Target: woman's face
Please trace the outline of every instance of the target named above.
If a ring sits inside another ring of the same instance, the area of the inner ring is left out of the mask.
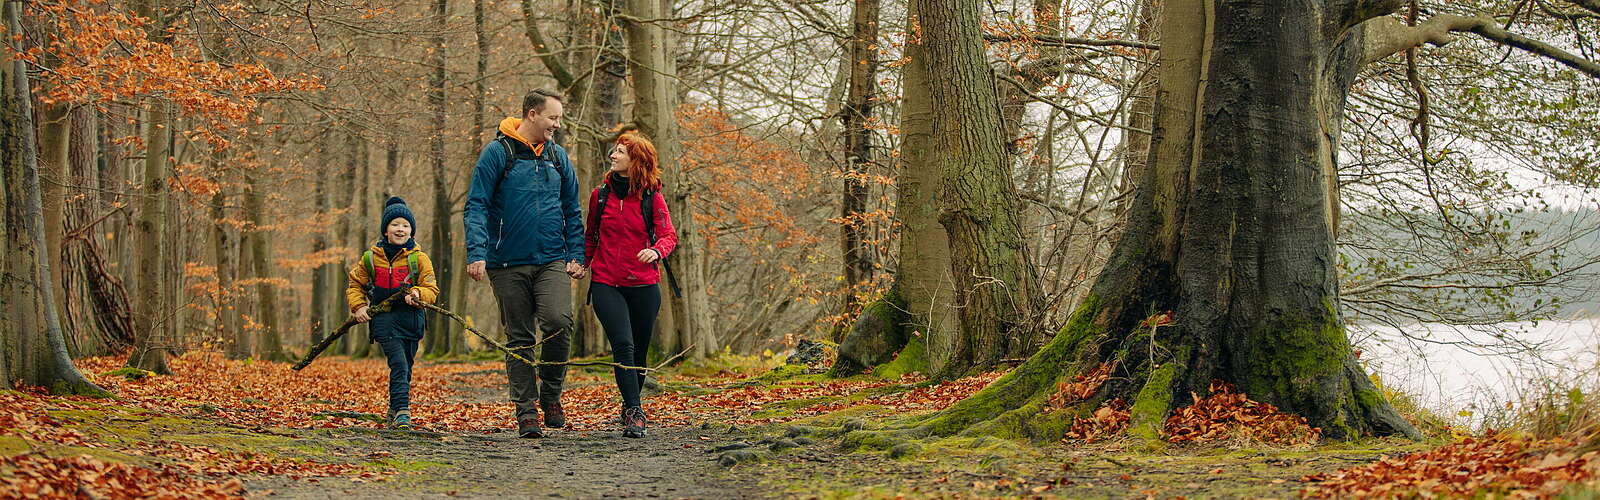
[[[611,162],[610,171],[625,174],[628,167],[628,155],[624,146],[620,144],[614,146],[610,156]]]

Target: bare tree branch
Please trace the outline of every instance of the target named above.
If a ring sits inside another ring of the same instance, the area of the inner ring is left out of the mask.
[[[1516,48],[1554,61],[1582,72],[1594,78],[1600,79],[1600,63],[1573,54],[1541,41],[1507,31],[1487,17],[1470,17],[1451,14],[1438,14],[1415,26],[1407,26],[1398,19],[1388,17],[1372,20],[1367,28],[1369,38],[1362,62],[1370,63],[1425,43],[1440,46],[1451,43],[1454,32],[1470,32],[1497,43]]]

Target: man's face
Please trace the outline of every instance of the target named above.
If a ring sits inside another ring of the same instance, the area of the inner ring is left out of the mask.
[[[555,99],[547,99],[542,109],[530,110],[525,118],[528,122],[533,132],[527,139],[534,143],[543,143],[553,140],[555,131],[559,128],[563,110],[562,103]]]

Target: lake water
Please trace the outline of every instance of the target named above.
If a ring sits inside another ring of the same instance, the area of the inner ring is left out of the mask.
[[[1470,329],[1439,324],[1418,324],[1399,327],[1372,325],[1351,325],[1348,330],[1354,346],[1362,351],[1361,359],[1388,386],[1413,395],[1426,407],[1472,428],[1505,414],[1507,404],[1518,406],[1526,399],[1549,389],[1563,392],[1577,384],[1589,391],[1597,388],[1600,371],[1600,317],[1574,320],[1506,323],[1491,329]]]

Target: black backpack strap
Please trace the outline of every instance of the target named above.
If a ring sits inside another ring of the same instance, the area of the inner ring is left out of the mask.
[[[655,192],[646,188],[641,194],[642,198],[640,205],[649,245],[653,249],[657,242],[654,220]],[[666,272],[671,290],[674,296],[681,297],[681,293],[678,282],[667,258],[662,255],[659,261]]]
[[[500,181],[502,182],[508,177],[510,172],[513,168],[517,159],[538,159],[539,155],[533,154],[531,150],[522,151],[515,147],[516,140],[508,136],[501,134],[496,138],[496,142],[500,143],[505,153],[505,161],[500,174]]]

